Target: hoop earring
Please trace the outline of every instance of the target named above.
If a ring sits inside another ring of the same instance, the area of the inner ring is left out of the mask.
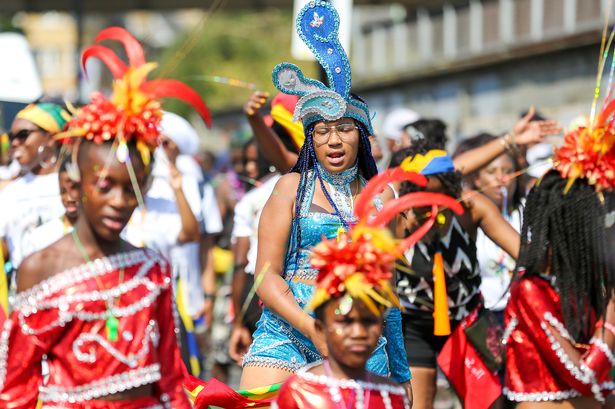
[[[49,160],[39,160],[39,166],[43,169],[49,169],[53,167],[54,167],[57,162],[57,157],[53,152],[50,156]],[[45,152],[47,148],[47,146],[41,145],[38,149],[38,154],[39,158],[42,157]]]

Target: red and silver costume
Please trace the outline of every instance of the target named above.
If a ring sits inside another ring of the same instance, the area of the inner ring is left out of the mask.
[[[34,408],[40,399],[43,403],[42,408],[171,408],[191,408],[182,386],[184,373],[177,343],[172,301],[173,296],[169,264],[157,253],[147,250],[136,250],[96,260],[62,272],[15,296],[11,316],[4,323],[0,337],[0,407],[23,408]],[[153,385],[154,396],[122,401],[107,401],[100,398],[145,385]],[[105,324],[110,311],[119,322],[118,339],[110,342],[105,333]],[[49,379],[44,384],[41,366],[45,358],[49,368]]]
[[[290,409],[307,409],[312,408],[317,409],[352,408],[361,409],[365,408],[376,409],[409,409],[410,405],[404,387],[388,384],[365,382],[353,380],[343,380],[335,379],[325,375],[316,375],[303,368],[289,378],[280,389],[279,394],[271,408]]]
[[[578,345],[566,329],[564,322],[559,296],[549,276],[532,276],[523,278],[513,286],[505,315],[506,328],[503,339],[506,346],[507,371],[504,392],[511,401],[547,401],[564,400],[581,396],[593,397],[600,402],[604,402],[605,397],[615,386],[609,375],[609,371],[615,363],[615,359],[608,345],[600,339],[593,337],[587,345]],[[555,335],[569,341],[582,354],[577,363],[569,356]]]

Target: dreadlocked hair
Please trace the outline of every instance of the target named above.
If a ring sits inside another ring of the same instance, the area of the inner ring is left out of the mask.
[[[425,154],[431,150],[442,148],[438,140],[432,140],[428,137],[416,141],[409,147],[401,150],[395,153],[392,158],[389,167],[391,168],[399,166],[406,157],[413,157],[418,154]],[[457,171],[442,173],[431,175],[438,179],[442,184],[444,189],[444,193],[455,198],[460,198],[462,191],[462,175]],[[408,182],[401,182],[399,195],[420,191],[426,189]]]
[[[566,327],[577,342],[588,342],[593,332],[590,321],[592,314],[599,317],[604,314],[614,287],[614,269],[609,260],[605,219],[607,207],[599,198],[593,186],[588,185],[585,180],[577,179],[565,194],[565,190],[569,180],[562,177],[557,171],[551,170],[531,191],[527,199],[524,213],[520,253],[513,281],[521,278],[520,271],[525,271],[522,276],[536,276],[548,271],[553,276],[559,293]]]
[[[312,134],[316,123],[312,123],[305,130],[305,141],[300,152],[296,163],[289,172],[300,173],[300,179],[297,190],[295,201],[295,212],[291,229],[295,233],[294,245],[297,246],[301,243],[301,224],[296,222],[299,219],[302,206],[306,196],[306,188],[310,171],[313,170],[327,200],[332,205],[335,214],[339,217],[347,230],[349,228],[348,223],[344,218],[327,190],[321,175],[316,165],[317,160],[314,148]],[[378,171],[375,160],[372,155],[368,132],[364,125],[357,121],[355,121],[359,131],[360,138],[357,158],[359,175],[368,180],[377,175]],[[295,263],[298,257],[298,252],[295,252]],[[291,238],[291,246],[293,242]]]

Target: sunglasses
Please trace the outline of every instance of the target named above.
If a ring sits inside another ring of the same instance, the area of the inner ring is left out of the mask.
[[[35,132],[39,132],[39,130],[35,129],[22,129],[15,133],[11,132],[7,133],[9,141],[11,142],[15,140],[24,141],[33,133]]]

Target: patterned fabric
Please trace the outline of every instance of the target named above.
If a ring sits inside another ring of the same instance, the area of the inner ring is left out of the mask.
[[[96,260],[59,273],[14,297],[12,314],[4,323],[0,337],[0,408],[10,402],[12,408],[34,408],[38,398],[48,407],[90,408],[99,407],[89,403],[116,393],[151,384],[155,386],[156,395],[147,401],[147,405],[125,405],[129,409],[167,402],[174,408],[190,408],[182,386],[184,371],[176,341],[172,302],[173,296],[168,262],[152,251],[136,250]],[[118,320],[119,338],[111,341],[105,334],[105,323],[109,316],[108,308]],[[41,363],[46,354],[49,368],[49,380],[43,385]],[[125,278],[119,283],[121,273]]]
[[[411,315],[413,309],[432,311],[434,307],[433,296],[434,285],[432,272],[433,268],[433,257],[439,247],[443,257],[450,319],[461,320],[475,307],[480,293],[481,278],[477,260],[475,243],[455,218],[452,219],[448,232],[440,239],[439,243],[428,243],[420,242],[406,253],[406,258],[410,264],[409,268],[398,268],[398,294],[402,304]]]
[[[317,80],[306,78],[300,68],[293,64],[287,63],[278,64],[274,69],[272,75],[274,86],[283,93],[300,97],[294,112],[293,121],[302,120],[304,128],[317,121],[322,120],[332,121],[345,117],[353,118],[363,124],[370,134],[373,134],[371,118],[367,104],[355,98],[350,94],[351,84],[351,74],[350,63],[347,56],[338,39],[339,16],[335,8],[328,1],[313,0],[304,6],[298,14],[296,24],[299,36],[311,50],[325,71],[330,87]]]
[[[366,408],[375,409],[409,409],[410,405],[404,388],[391,384],[338,379],[323,375],[316,375],[305,369],[294,375],[280,388],[280,393],[271,408],[278,409],[317,409],[351,408],[362,409]]]
[[[300,218],[293,220],[291,235],[285,262],[285,278],[299,305],[304,308],[312,297],[315,289],[314,285],[295,281],[316,279],[317,271],[310,266],[310,249],[320,242],[323,236],[331,239],[337,237],[338,229],[344,226],[338,215],[316,211],[312,203],[315,186],[317,180],[315,171],[309,171],[306,196],[300,211]],[[312,342],[265,306],[254,335],[254,340],[243,361],[243,366],[273,366],[293,372],[310,363],[319,361],[321,357]],[[385,376],[393,375],[397,382],[407,382],[411,377],[408,369],[404,344],[393,340],[403,340],[402,331],[394,312],[391,320],[394,325],[390,328],[384,327],[387,338],[381,337],[377,348],[368,362],[367,367],[371,372]],[[297,227],[301,224],[301,242],[297,244]],[[365,185],[365,180],[361,177],[361,185]],[[387,339],[391,339],[392,345],[388,344]],[[382,206],[378,201],[375,206]],[[351,183],[354,178],[346,182]]]
[[[505,311],[505,329],[504,339],[506,346],[506,387],[503,391],[511,401],[558,401],[580,396],[592,397],[602,403],[615,387],[610,375],[615,360],[610,349],[602,339],[592,338],[587,345],[577,344],[565,327],[559,295],[551,280],[553,277],[521,277],[513,286],[509,302]],[[569,348],[562,345],[558,339],[563,339],[571,343],[580,355],[578,360],[571,357],[568,352]]]

